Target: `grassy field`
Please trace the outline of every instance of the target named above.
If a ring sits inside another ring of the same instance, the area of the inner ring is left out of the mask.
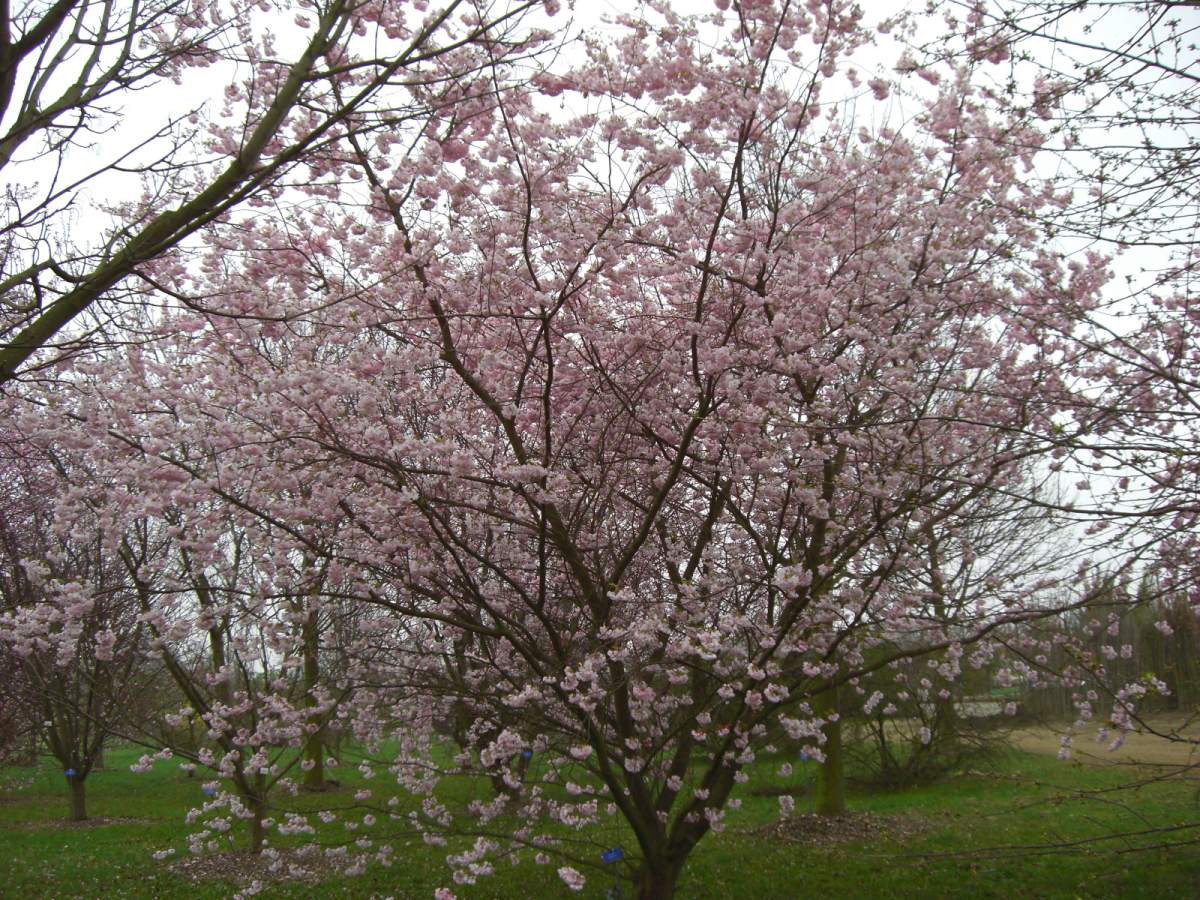
[[[1174,777],[1133,790],[1115,790],[1140,772],[1131,769],[1062,763],[1044,755],[1015,751],[984,768],[963,773],[933,786],[895,792],[850,791],[851,816],[831,832],[811,829],[805,795],[798,796],[794,821],[779,826],[777,797],[746,794],[743,807],[730,813],[726,832],[708,836],[696,850],[679,886],[680,898],[904,897],[1153,898],[1200,896],[1200,842],[1200,828],[1160,831],[1200,821],[1199,782]],[[179,871],[179,862],[152,860],[151,852],[174,846],[184,857],[185,811],[200,799],[200,783],[166,762],[143,776],[127,771],[135,751],[112,751],[107,768],[88,779],[90,824],[65,823],[66,799],[61,773],[47,762],[35,769],[0,769],[0,783],[26,782],[0,794],[0,896],[23,898],[197,898],[230,896],[239,887],[232,875],[241,863],[237,854],[215,858],[199,882]],[[459,898],[534,898],[571,896],[549,866],[507,865],[475,886],[453,887],[444,857],[456,848],[431,848],[414,839],[399,838],[395,866],[374,868],[358,878],[330,877],[318,882],[274,882],[261,897],[430,897],[437,886],[452,886]],[[614,825],[608,832],[593,833],[597,866],[581,896],[601,898],[613,882],[599,867],[599,848],[633,845]],[[451,784],[444,799],[453,803],[488,794],[479,783]],[[341,790],[318,801],[350,802],[358,774],[343,766]],[[787,784],[756,779],[747,787],[782,790],[804,785],[804,772]],[[1091,841],[1104,835],[1148,831],[1141,837]],[[1063,842],[1077,842],[1072,852],[1044,852]],[[377,838],[388,834],[384,823],[376,827]],[[317,803],[319,798],[301,797],[299,803]]]

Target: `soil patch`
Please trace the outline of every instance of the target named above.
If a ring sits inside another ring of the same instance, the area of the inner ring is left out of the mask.
[[[810,813],[791,815],[757,829],[752,833],[757,836],[786,843],[818,847],[879,838],[905,840],[928,829],[931,825],[927,820],[911,816],[898,816],[867,812],[848,812],[839,816],[824,816]]]
[[[286,882],[316,883],[338,871],[346,861],[327,858],[316,846],[296,849],[279,849],[270,854],[266,853],[256,855],[248,852],[233,852],[188,856],[170,864],[169,869],[175,874],[194,884],[216,880],[234,883],[243,888],[253,885]]]

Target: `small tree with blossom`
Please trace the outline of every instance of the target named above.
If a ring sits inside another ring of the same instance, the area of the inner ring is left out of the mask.
[[[215,849],[240,819],[248,824],[251,853],[262,851],[273,820],[274,796],[296,793],[300,785],[325,789],[323,733],[347,691],[329,686],[320,677],[321,646],[318,625],[323,571],[305,559],[291,559],[277,544],[264,551],[263,532],[243,529],[226,517],[218,534],[209,530],[225,509],[207,504],[184,513],[168,507],[160,520],[141,520],[123,536],[119,552],[135,587],[142,618],[155,642],[158,656],[184,702],[181,708],[164,716],[165,729],[149,732],[145,739],[162,745],[158,757],[182,756],[190,767],[199,765],[219,778],[204,784],[205,802],[190,814],[201,826],[192,838],[193,852]],[[171,740],[195,716],[203,725],[198,746]],[[146,770],[157,757],[146,754],[134,769]],[[272,563],[259,554],[279,552]]]
[[[132,702],[147,681],[145,630],[138,620],[132,592],[118,559],[107,553],[95,517],[84,513],[67,522],[52,519],[53,498],[67,488],[61,472],[73,464],[67,456],[20,439],[10,429],[4,442],[5,457],[0,465],[0,504],[0,651],[9,673],[2,691],[14,722],[25,719],[60,765],[68,788],[70,820],[87,819],[85,784],[92,771],[101,763],[105,741],[128,726]]]

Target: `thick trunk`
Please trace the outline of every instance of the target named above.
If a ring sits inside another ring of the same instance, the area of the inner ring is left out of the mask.
[[[303,756],[305,763],[308,767],[304,774],[303,784],[304,790],[317,791],[323,790],[328,786],[325,778],[323,760],[324,751],[323,734],[319,729],[305,740]]]
[[[822,729],[826,739],[823,749],[825,759],[818,769],[816,784],[815,811],[818,815],[831,816],[842,815],[845,811],[845,785],[841,722],[839,717],[837,721],[827,722]],[[837,713],[837,690],[835,686],[816,696],[813,703],[814,711],[819,717]]]
[[[254,800],[249,804],[253,815],[250,821],[250,852],[256,855],[262,852],[266,838],[266,829],[263,824],[266,817],[266,803],[260,800]]]
[[[642,864],[639,874],[637,893],[638,900],[671,900],[674,896],[681,865],[665,861],[655,864],[646,859]]]
[[[83,779],[73,776],[68,778],[69,796],[69,821],[83,821],[87,819],[85,796],[85,783]]]

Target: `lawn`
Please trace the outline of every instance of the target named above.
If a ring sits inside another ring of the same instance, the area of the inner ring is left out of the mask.
[[[1047,852],[1051,846],[1121,833],[1161,829],[1200,821],[1196,781],[1173,778],[1130,790],[1115,790],[1139,773],[1128,768],[1075,765],[1015,750],[987,766],[929,786],[894,792],[850,790],[851,818],[829,835],[813,837],[804,813],[809,799],[800,792],[792,825],[777,825],[778,798],[747,792],[742,808],[730,813],[726,832],[705,837],[682,876],[680,898],[896,897],[1097,897],[1130,898],[1196,897],[1200,892],[1200,842],[1200,828],[1153,832],[1142,837],[1077,844],[1072,852]],[[26,782],[0,794],[0,897],[202,898],[231,896],[238,884],[221,877],[237,860],[221,856],[199,884],[179,873],[177,862],[153,860],[151,853],[174,846],[184,856],[185,812],[200,796],[201,779],[190,779],[168,762],[140,776],[128,770],[136,751],[111,751],[108,767],[89,778],[89,812],[99,823],[65,824],[66,798],[61,774],[46,761],[35,769],[0,769],[0,782]],[[372,868],[358,878],[328,877],[318,883],[278,882],[267,885],[264,897],[430,897],[437,886],[451,885],[445,854],[457,848],[433,848],[401,835],[394,866]],[[549,867],[526,860],[472,886],[455,886],[459,898],[530,898],[572,896]],[[359,785],[357,771],[344,766],[337,771],[343,785],[333,796],[299,797],[296,803],[349,802]],[[581,896],[601,898],[614,881],[605,875],[596,850],[596,868]],[[588,832],[596,846],[633,846],[629,836],[614,825],[605,832]],[[450,785],[443,799],[454,804],[484,790],[481,784],[464,782]],[[758,777],[747,786],[758,791],[802,787],[807,775],[801,771],[787,784]],[[374,832],[379,839],[386,835],[386,819]],[[1175,847],[1133,850],[1175,842]]]

